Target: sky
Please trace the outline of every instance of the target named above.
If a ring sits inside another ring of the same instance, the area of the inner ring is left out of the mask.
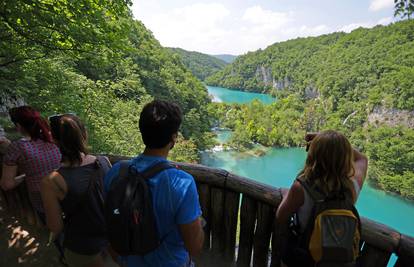
[[[135,18],[143,22],[146,27],[150,30],[163,46],[172,47],[178,47],[188,50],[211,54],[227,54],[240,55],[252,51],[265,48],[271,44],[299,37],[316,36],[337,31],[349,32],[359,27],[372,27],[378,24],[386,25],[394,21],[393,14],[393,0],[254,0],[218,0],[212,1],[194,0],[133,0],[132,10]]]

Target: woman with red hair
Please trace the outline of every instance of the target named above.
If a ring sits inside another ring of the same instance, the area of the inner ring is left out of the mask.
[[[3,190],[8,190],[12,189],[18,185],[19,181],[15,179],[17,174],[21,173],[25,174],[24,180],[27,186],[30,201],[43,223],[45,218],[40,191],[40,187],[41,179],[60,166],[61,155],[57,146],[52,141],[49,125],[45,119],[41,117],[40,112],[29,106],[20,106],[9,110],[10,119],[15,125],[17,130],[23,137],[11,144],[8,148],[3,161],[3,168],[0,185]]]

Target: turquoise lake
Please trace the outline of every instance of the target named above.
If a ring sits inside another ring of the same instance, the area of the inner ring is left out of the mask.
[[[275,101],[276,99],[266,94],[244,92],[220,87],[206,86],[210,95],[213,97],[213,101],[216,102],[234,103],[243,104],[250,102],[255,99],[259,100],[266,104],[269,104]]]
[[[307,154],[303,148],[289,148],[285,149],[277,148],[270,148],[264,156],[255,156],[248,154],[231,151],[204,152],[202,155],[202,163],[208,166],[225,169],[236,174],[270,185],[277,187],[290,187],[297,174],[303,166]],[[376,189],[366,182],[358,200],[357,205],[360,215],[374,220],[394,228],[402,233],[414,236],[414,202],[405,200],[402,198]],[[218,134],[218,141],[224,144],[232,132],[226,131],[220,131]],[[232,90],[232,94],[238,99],[237,95],[238,91]],[[214,94],[217,91],[211,91],[208,87],[210,94]],[[390,263],[395,262],[395,257],[393,257]],[[251,96],[250,101],[256,97]],[[243,92],[245,98],[247,93]]]

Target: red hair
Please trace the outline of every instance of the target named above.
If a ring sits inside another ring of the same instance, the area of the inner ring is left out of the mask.
[[[46,119],[42,118],[39,112],[33,108],[29,106],[19,106],[21,107],[16,107],[9,110],[9,114],[11,119],[14,124],[19,124],[30,136],[34,140],[40,139],[46,142],[52,142],[52,138],[50,133],[50,129]]]

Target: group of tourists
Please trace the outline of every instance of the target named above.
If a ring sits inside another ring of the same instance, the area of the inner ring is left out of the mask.
[[[145,147],[141,154],[130,160],[120,161],[112,166],[107,157],[91,155],[88,150],[88,134],[82,121],[75,114],[60,114],[44,119],[38,111],[28,106],[12,108],[9,112],[11,120],[23,137],[8,145],[3,161],[3,167],[0,185],[3,190],[13,189],[23,180],[26,184],[30,201],[39,218],[50,230],[62,264],[79,267],[124,266],[133,267],[148,266],[177,267],[194,266],[193,258],[201,252],[204,242],[203,220],[196,185],[193,177],[167,160],[169,153],[175,144],[183,117],[180,106],[167,101],[155,100],[144,106],[139,119],[139,127]],[[283,250],[283,263],[289,266],[313,266],[317,263],[329,262],[328,267],[340,259],[346,259],[339,266],[353,266],[359,249],[360,221],[354,206],[362,187],[367,170],[367,158],[352,147],[344,135],[333,130],[306,135],[309,150],[305,165],[275,213],[277,223],[288,226],[289,236]]]

